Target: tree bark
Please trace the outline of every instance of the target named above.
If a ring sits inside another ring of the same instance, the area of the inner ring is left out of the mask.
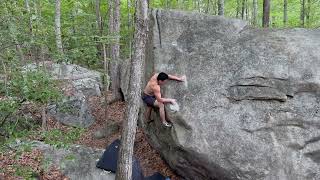
[[[248,0],[245,0],[245,8],[246,16],[246,20],[249,20],[249,11]]]
[[[245,15],[245,1],[247,0],[242,0],[241,13],[241,19],[244,19]]]
[[[128,104],[126,110],[126,119],[123,124],[121,143],[119,154],[118,167],[117,166],[116,180],[132,180],[132,159],[134,143],[134,140],[136,132],[137,121],[140,103],[141,89],[142,66],[145,55],[145,49],[147,37],[147,32],[148,24],[147,15],[148,9],[146,0],[140,0],[139,3],[140,10],[137,14],[137,18],[135,26],[135,32],[134,53],[133,58],[131,64],[131,73],[129,88],[129,95]]]
[[[45,131],[47,130],[47,126],[46,115],[46,105],[43,105],[43,106],[41,110],[42,125],[42,130]]]
[[[128,28],[129,32],[132,32],[130,30],[132,26],[131,13],[130,14],[131,6],[131,0],[127,0],[127,7],[128,15],[127,13],[128,19]],[[132,38],[131,33],[129,33],[128,47],[129,49],[129,57],[131,60],[132,56]]]
[[[300,23],[303,28],[305,25],[305,0],[299,0],[301,1],[301,5],[300,18]]]
[[[239,16],[241,8],[240,3],[241,5],[240,0],[237,0],[237,4],[236,13],[236,17],[239,18]]]
[[[97,26],[98,30],[98,36],[100,36],[100,41],[103,35],[103,25],[102,18],[100,10],[100,2],[101,2],[100,0],[96,0],[95,3],[96,19]],[[103,63],[105,63],[105,56],[104,58],[105,54],[104,49],[105,46],[103,45],[104,43],[103,44],[102,42],[97,45],[97,49],[100,53],[99,54],[99,58],[103,57]]]
[[[210,0],[207,0],[207,4],[205,13],[207,13],[208,15],[210,8],[209,9],[210,6]]]
[[[111,66],[111,76],[112,94],[112,102],[123,99],[122,98],[122,97],[120,85],[120,74],[119,63],[120,47],[119,42],[120,44],[120,0],[114,0],[114,6],[113,25],[113,33],[115,36],[115,41],[113,45],[112,46],[112,51],[111,55],[112,59]]]
[[[287,11],[288,13],[287,8],[288,2],[287,1],[289,0],[284,0],[284,4],[283,15],[283,23],[285,28],[287,25],[288,20]]]
[[[7,69],[5,63],[3,59],[2,60],[0,56],[0,61],[1,59],[4,75],[4,82],[5,96],[8,96],[9,94],[7,86],[8,83],[7,78],[8,78]]]
[[[61,33],[61,21],[60,23],[61,17],[61,2],[60,0],[56,0],[55,7],[55,29],[56,39],[56,43],[57,49],[61,56],[62,54],[63,56],[63,49]]]
[[[311,4],[311,0],[307,0],[307,4],[306,15],[306,21],[308,27],[310,24],[310,18]]]
[[[253,0],[253,21],[252,22],[255,27],[257,24],[257,17],[258,5],[257,0]]]
[[[223,16],[224,16],[224,0],[218,0],[218,15]]]
[[[114,7],[113,3],[114,5],[114,0],[108,0],[108,15],[107,13],[108,19],[108,34],[111,36],[113,36],[114,30],[112,29],[114,29],[113,25],[114,21],[113,14],[114,8],[112,7]],[[110,78],[111,76],[111,64],[110,66],[112,58],[111,56],[112,52],[112,47],[111,45],[107,45],[106,50],[107,48],[107,58],[110,60],[106,63],[108,63],[108,74]],[[109,86],[108,89],[110,88]]]
[[[27,55],[31,58],[28,60],[34,59],[32,58],[33,56],[33,47],[34,45],[32,44],[34,40],[33,27],[31,13],[29,2],[29,0],[25,0],[25,6],[28,13],[29,19],[29,28],[31,39],[31,48],[28,53],[30,55]]]
[[[264,0],[263,3],[263,10],[262,25],[264,27],[269,27],[269,25],[270,19],[269,21],[270,15],[270,0]]]
[[[96,12],[96,20],[98,28],[99,34],[101,37],[103,33],[102,19],[100,11],[100,0],[96,0],[95,8]]]

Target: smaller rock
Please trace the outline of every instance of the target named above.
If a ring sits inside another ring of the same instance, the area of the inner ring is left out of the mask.
[[[110,123],[106,123],[106,125],[102,128],[93,133],[94,138],[98,139],[102,139],[103,138],[114,134],[118,132],[120,127],[119,124],[119,123],[112,121],[107,121]]]

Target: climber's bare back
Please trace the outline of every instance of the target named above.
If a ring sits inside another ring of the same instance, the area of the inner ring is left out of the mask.
[[[148,82],[143,92],[147,95],[152,96],[153,96],[156,94],[154,93],[160,91],[160,86],[158,84],[157,79],[158,73],[157,73],[155,74],[154,74]]]

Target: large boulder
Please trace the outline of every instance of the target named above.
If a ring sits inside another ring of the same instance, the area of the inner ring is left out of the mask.
[[[156,120],[143,125],[152,145],[161,153],[171,167],[186,179],[198,180],[213,179],[266,180],[289,180],[320,179],[320,55],[320,29],[257,29],[249,27],[245,21],[201,14],[173,11],[156,10],[151,13],[147,54],[145,62],[145,72],[144,83],[150,78],[153,72],[163,71],[171,74],[186,75],[187,79],[185,83],[170,82],[162,88],[163,96],[177,99],[178,106],[174,108],[166,105],[168,115],[173,123],[172,129],[161,126],[158,112],[152,112],[152,119]]]
[[[86,128],[93,124],[95,120],[93,116],[89,107],[88,99],[93,96],[101,96],[101,92],[100,89],[102,86],[101,74],[99,72],[87,69],[83,67],[73,64],[59,64],[48,61],[40,65],[44,67],[51,75],[53,79],[59,81],[65,96],[62,101],[55,104],[49,105],[48,110],[48,114],[53,117],[58,121],[66,125],[78,127],[82,127]],[[37,68],[37,64],[28,64],[25,69],[29,70],[33,70]]]
[[[39,149],[43,152],[44,156],[43,162],[47,167],[54,166],[58,167],[64,175],[68,177],[71,180],[115,180],[115,174],[101,169],[96,168],[96,164],[99,159],[103,154],[104,150],[98,149],[94,149],[77,145],[73,145],[67,149],[62,148],[60,149],[55,148],[52,146],[45,144],[41,142],[34,142],[35,148]]]

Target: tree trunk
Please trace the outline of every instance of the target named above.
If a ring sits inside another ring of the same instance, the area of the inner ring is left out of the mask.
[[[237,4],[236,13],[236,18],[239,18],[239,16],[241,8],[240,3],[241,5],[240,0],[237,0]]]
[[[245,0],[245,8],[246,16],[246,20],[249,20],[249,11],[248,0]]]
[[[36,16],[36,28],[34,30],[34,34],[33,32],[34,39],[40,39],[42,38],[35,35],[40,33],[39,32],[39,31],[42,26],[42,23],[40,21],[42,15],[41,14],[41,1],[37,2],[33,2],[35,3],[33,4]],[[37,64],[38,65],[39,65],[39,61],[44,61],[44,46],[42,42],[40,45],[34,45],[35,56],[34,57]]]
[[[244,19],[245,15],[245,0],[242,0],[242,4],[241,9],[242,7],[241,12],[241,19]]]
[[[126,110],[126,118],[123,124],[121,143],[119,154],[118,164],[116,176],[116,180],[132,180],[132,159],[134,143],[134,140],[136,132],[137,121],[140,103],[141,89],[142,66],[145,55],[145,50],[147,35],[147,24],[148,26],[147,15],[148,9],[146,0],[140,0],[139,2],[140,12],[137,13],[137,18],[135,26],[135,32],[134,53],[133,58],[131,63],[131,67],[130,74],[131,74],[129,88],[130,93]]]
[[[223,16],[224,16],[224,0],[218,0],[218,15]]]
[[[288,19],[287,12],[287,8],[288,2],[287,1],[289,0],[284,0],[284,4],[283,15],[283,23],[285,28],[287,25]]]
[[[308,27],[310,24],[310,18],[311,4],[311,0],[307,0],[307,4],[306,17],[306,21]]]
[[[253,0],[253,21],[252,22],[255,27],[257,24],[257,17],[258,5],[257,0]]]
[[[7,70],[4,60],[0,57],[0,61],[1,59],[4,75],[4,82],[5,96],[8,96],[9,94],[7,86],[8,83],[7,80],[8,77]]]
[[[108,24],[109,28],[108,30],[108,34],[112,36],[113,36],[114,30],[114,22],[113,18],[114,20],[113,14],[114,16],[113,12],[114,10],[113,6],[114,8],[114,0],[108,0],[108,17],[109,15]],[[109,70],[108,68],[109,77],[111,77],[111,64],[110,66],[112,58],[111,56],[112,52],[112,47],[113,46],[109,45],[107,47],[107,57],[111,60],[108,62],[108,66]]]
[[[131,3],[130,1],[132,0],[127,0],[127,7],[128,15],[127,13],[128,19],[128,28],[129,32],[132,32],[130,30],[132,26],[131,13],[130,14],[131,7]],[[131,33],[129,33],[128,47],[129,49],[129,57],[131,60],[132,56],[132,38],[131,40],[132,36]]]
[[[31,40],[31,48],[28,53],[29,59],[30,60],[34,58],[32,58],[33,56],[33,49],[34,45],[32,44],[34,40],[33,27],[31,13],[29,2],[29,0],[25,0],[25,6],[28,13],[29,19],[29,28]]]
[[[46,115],[46,105],[43,105],[43,106],[41,110],[42,125],[42,130],[45,131],[47,130],[47,126]]]
[[[301,5],[300,18],[300,23],[303,28],[305,24],[305,0],[299,0],[301,1]]]
[[[120,47],[119,42],[120,44],[120,0],[114,0],[114,13],[113,18],[114,16],[113,30],[115,37],[115,41],[113,45],[112,46],[112,51],[111,58],[112,56],[111,69],[111,75],[112,95],[112,102],[123,99],[122,98],[120,84],[120,74],[119,63]]]
[[[205,13],[207,13],[208,15],[210,8],[209,9],[210,6],[210,0],[207,0],[207,5]]]
[[[103,30],[102,19],[100,11],[100,0],[96,0],[95,3],[96,20],[98,32],[98,36],[100,37],[100,41],[103,34]],[[103,43],[98,43],[97,48],[97,49],[99,53],[98,57],[100,58],[104,56],[104,54]]]
[[[98,28],[99,34],[101,37],[103,33],[102,19],[100,11],[100,0],[96,0],[95,8],[96,12],[96,20]]]
[[[61,1],[59,0],[55,0],[56,4],[55,2],[55,29],[56,39],[56,43],[57,49],[61,56],[62,54],[63,56],[63,49],[61,33],[61,21],[60,23],[61,15]]]
[[[264,27],[269,27],[270,10],[270,0],[264,0],[263,3],[263,10],[262,25]]]

